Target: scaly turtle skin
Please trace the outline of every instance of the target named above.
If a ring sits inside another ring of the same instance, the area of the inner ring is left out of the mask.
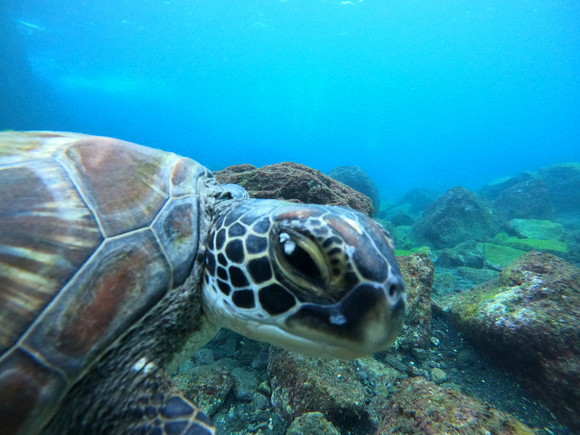
[[[214,434],[208,418],[170,383],[165,370],[185,344],[208,332],[208,323],[229,327],[247,336],[320,357],[352,358],[383,350],[395,339],[403,320],[405,294],[389,236],[380,226],[358,212],[338,207],[294,204],[271,200],[250,200],[240,186],[218,185],[206,168],[187,158],[113,139],[68,133],[38,132],[1,132],[0,141],[0,426],[3,434],[88,433]]]

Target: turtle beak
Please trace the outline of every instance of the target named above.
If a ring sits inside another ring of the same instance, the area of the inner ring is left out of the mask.
[[[316,341],[329,343],[332,350],[327,357],[352,358],[364,356],[385,350],[396,338],[402,326],[405,307],[405,294],[402,281],[395,278],[386,286],[370,283],[361,283],[345,296],[339,303],[332,305],[305,304],[295,313],[288,317],[286,324],[289,331]]]

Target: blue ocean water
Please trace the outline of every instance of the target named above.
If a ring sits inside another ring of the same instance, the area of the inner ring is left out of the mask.
[[[3,106],[0,110],[0,128],[67,130],[113,136],[193,157],[214,170],[243,162],[259,166],[282,161],[297,161],[326,172],[339,165],[359,165],[373,177],[384,198],[396,198],[415,186],[442,190],[459,185],[475,189],[499,177],[560,162],[580,161],[580,4],[573,0],[380,0],[217,0],[213,1],[183,0],[2,0],[0,20]]]

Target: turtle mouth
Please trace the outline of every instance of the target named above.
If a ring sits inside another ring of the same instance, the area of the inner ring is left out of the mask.
[[[370,355],[387,349],[397,336],[403,323],[405,304],[405,294],[400,283],[387,286],[379,285],[372,283],[362,283],[353,289],[338,303],[330,305],[303,303],[296,306],[290,312],[273,317],[258,319],[244,316],[227,302],[220,310],[228,313],[224,326],[237,331],[253,339],[264,341],[289,350],[320,358],[351,359]],[[218,308],[212,303],[211,307],[205,306],[210,312]]]
[[[402,289],[393,284],[387,289],[379,285],[367,283],[363,283],[354,288],[342,301],[333,305],[326,305],[304,304],[286,319],[285,326],[290,333],[313,341],[317,343],[327,343],[331,348],[340,349],[342,353],[348,354],[347,358],[358,357],[385,350],[396,338],[402,326],[405,304],[405,295]],[[346,356],[342,354],[339,358]]]

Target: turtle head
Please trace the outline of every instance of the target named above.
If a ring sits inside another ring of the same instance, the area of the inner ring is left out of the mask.
[[[272,200],[246,200],[231,208],[217,218],[209,236],[204,280],[203,301],[205,311],[212,321],[251,338],[314,356],[332,358],[355,358],[384,350],[394,341],[402,325],[406,297],[402,278],[394,256],[392,242],[387,232],[371,219],[358,212],[341,207],[295,204]]]

